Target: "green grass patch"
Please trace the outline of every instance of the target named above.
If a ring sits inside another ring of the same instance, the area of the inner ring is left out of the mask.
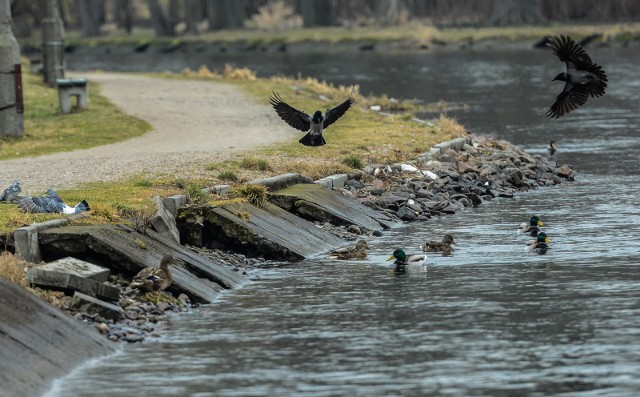
[[[90,83],[90,102],[88,110],[64,115],[60,113],[56,89],[49,87],[41,82],[40,76],[24,73],[23,78],[25,111],[24,118],[24,127],[25,133],[23,137],[0,140],[0,160],[41,155],[51,153],[84,149],[117,142],[141,135],[150,130],[151,126],[146,122],[124,113],[100,94],[99,85]]]
[[[354,169],[361,169],[365,166],[361,158],[357,156],[353,155],[349,155],[342,160],[342,163]]]

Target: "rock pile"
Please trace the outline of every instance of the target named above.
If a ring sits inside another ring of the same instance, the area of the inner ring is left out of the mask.
[[[539,155],[531,155],[506,141],[484,136],[471,136],[471,145],[465,144],[460,151],[448,149],[441,153],[430,153],[410,163],[386,166],[382,165],[366,167],[360,180],[349,180],[345,185],[345,194],[357,197],[364,205],[384,212],[403,221],[425,220],[435,216],[455,213],[465,207],[479,205],[484,201],[499,197],[513,197],[515,193],[537,188],[543,186],[552,186],[574,178],[574,171],[567,165],[557,166],[555,162]]]

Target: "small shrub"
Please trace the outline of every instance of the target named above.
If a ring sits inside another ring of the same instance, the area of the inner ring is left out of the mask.
[[[0,277],[1,277],[15,284],[23,287],[27,287],[27,282],[25,276],[25,263],[18,257],[8,252],[4,252],[0,254]]]
[[[257,78],[256,74],[248,68],[236,68],[231,65],[226,64],[223,71],[223,75],[225,79],[232,80],[256,80]]]
[[[363,162],[360,157],[353,155],[352,155],[345,157],[342,161],[342,163],[354,169],[362,169],[364,166]]]
[[[235,172],[228,170],[229,171],[224,171],[218,174],[218,178],[222,180],[234,182],[238,182],[239,178]]]
[[[134,184],[135,186],[140,187],[151,187],[153,186],[153,182],[148,179],[144,178],[137,178],[139,179],[135,179]]]
[[[140,233],[144,235],[147,229],[151,224],[151,220],[156,212],[155,207],[150,207],[134,208],[128,207],[120,203],[115,203],[114,205],[118,210],[121,217],[128,220],[132,223],[134,229]]]
[[[207,202],[209,195],[205,192],[196,184],[191,183],[186,185],[184,189],[184,193],[187,197],[187,202],[191,204],[203,204]]]
[[[262,171],[267,171],[272,169],[269,163],[264,159],[245,157],[240,163],[241,167],[246,169]]]
[[[288,6],[283,0],[277,0],[275,1],[270,1],[266,4],[258,9],[258,13],[253,15],[247,23],[247,27],[254,27],[259,29],[272,30],[282,30],[302,27],[302,20],[301,16],[297,15],[292,7]]]
[[[265,206],[268,196],[268,190],[265,186],[258,184],[247,184],[245,185],[239,185],[231,188],[228,195],[232,198],[237,198],[246,199],[250,203],[259,207]]]

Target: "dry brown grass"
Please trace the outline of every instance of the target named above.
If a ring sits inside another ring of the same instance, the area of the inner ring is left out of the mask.
[[[2,252],[0,255],[0,277],[1,277],[15,284],[26,288],[28,284],[25,277],[27,265],[28,264],[17,256],[7,252]]]

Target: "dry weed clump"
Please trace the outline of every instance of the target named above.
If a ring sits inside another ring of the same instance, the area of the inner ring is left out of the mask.
[[[245,184],[231,187],[229,193],[229,197],[233,198],[237,198],[244,199],[248,202],[256,206],[261,207],[265,205],[267,201],[268,195],[268,189],[264,185],[256,184]]]
[[[0,255],[0,277],[1,277],[15,284],[26,288],[28,284],[25,277],[26,263],[18,257],[8,252],[2,252]]]
[[[288,30],[302,27],[303,21],[301,16],[295,13],[294,9],[286,4],[283,0],[272,0],[258,9],[258,13],[253,15],[247,23],[247,27],[252,28],[275,31]]]

